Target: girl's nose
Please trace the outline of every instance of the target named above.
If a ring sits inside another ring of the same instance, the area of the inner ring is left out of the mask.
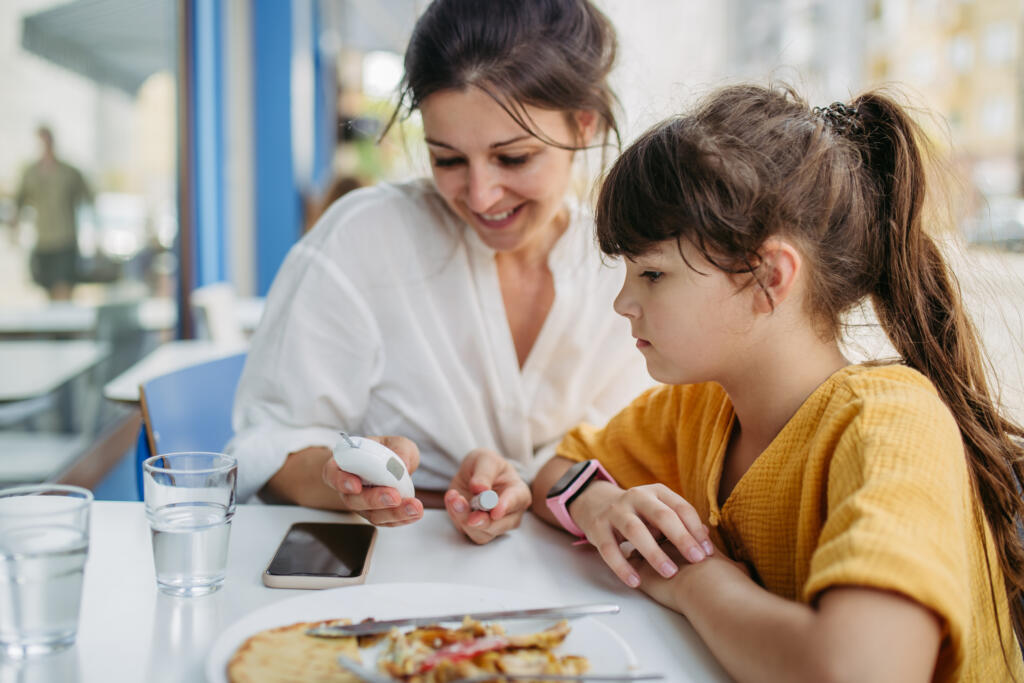
[[[624,283],[615,299],[613,303],[613,308],[615,312],[629,319],[633,319],[639,316],[639,308],[634,298],[628,293],[626,284]]]
[[[472,211],[483,213],[496,206],[502,195],[502,188],[498,174],[487,164],[476,164],[468,168],[467,204]]]

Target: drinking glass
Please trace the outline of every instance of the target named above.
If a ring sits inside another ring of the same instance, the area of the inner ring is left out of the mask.
[[[77,633],[84,571],[89,542],[89,513],[93,495],[88,489],[72,486],[41,484],[0,490],[0,653],[16,659],[55,652],[73,644]]]
[[[196,452],[183,452],[153,456],[143,462],[145,510],[150,526],[156,579],[159,591],[181,597],[193,597],[209,594],[219,589],[224,582],[231,522],[235,509],[237,462],[234,457],[218,453]]]

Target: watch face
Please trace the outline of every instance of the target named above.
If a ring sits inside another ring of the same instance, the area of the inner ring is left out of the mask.
[[[590,461],[581,461],[571,466],[549,490],[547,494],[548,498],[556,497],[562,494],[572,483],[588,465]]]

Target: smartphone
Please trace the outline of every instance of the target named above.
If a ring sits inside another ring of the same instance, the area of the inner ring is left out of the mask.
[[[269,587],[278,588],[316,589],[364,583],[376,538],[377,528],[369,524],[345,523],[320,523],[304,522],[292,524],[263,574],[263,583]]]

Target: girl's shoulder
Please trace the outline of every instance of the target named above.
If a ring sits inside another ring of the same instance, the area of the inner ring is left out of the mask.
[[[924,374],[908,366],[897,363],[888,364],[869,364],[851,365],[835,374],[839,384],[851,398],[866,404],[885,403],[893,403],[919,406],[926,409],[933,409],[944,406],[934,385]]]
[[[905,458],[914,459],[918,457],[934,463],[941,452],[947,453],[951,459],[962,460],[962,443],[959,428],[951,411],[941,398],[932,382],[920,372],[903,364],[852,366],[841,372],[836,390],[832,392],[826,414],[838,423],[848,423],[852,430],[853,440],[866,448],[857,449],[866,454],[877,447],[884,451],[896,450]]]

